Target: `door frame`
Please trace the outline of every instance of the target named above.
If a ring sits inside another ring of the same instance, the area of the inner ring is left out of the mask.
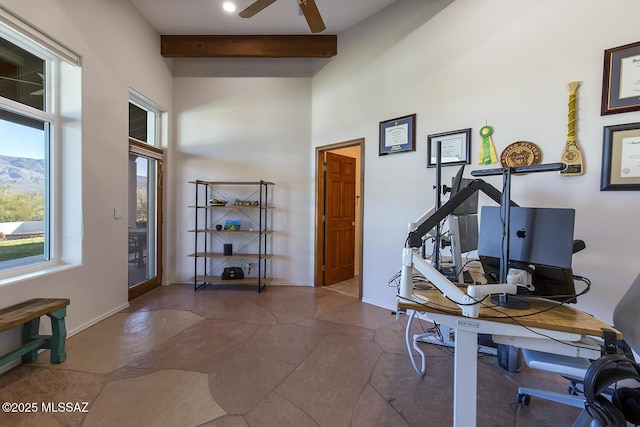
[[[157,187],[156,202],[156,260],[156,276],[152,277],[147,280],[140,283],[133,287],[128,288],[128,300],[130,301],[147,292],[161,285],[163,273],[162,255],[163,251],[164,199],[164,150],[133,138],[129,138],[129,152],[132,152],[132,147],[146,154],[157,162],[157,172],[156,183]]]
[[[323,171],[325,154],[327,152],[355,146],[360,148],[359,157],[360,175],[355,179],[359,179],[359,196],[358,207],[356,208],[357,228],[355,231],[358,238],[356,244],[358,261],[359,279],[359,299],[362,300],[363,292],[363,242],[364,196],[364,152],[365,138],[351,140],[319,147],[316,147],[316,180],[315,191],[316,199],[315,222],[315,243],[314,266],[314,287],[320,287],[324,285],[324,279],[325,237],[325,230],[323,218],[326,209],[325,190],[325,175]]]

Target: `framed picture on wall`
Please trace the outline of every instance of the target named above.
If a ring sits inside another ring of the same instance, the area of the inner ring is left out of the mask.
[[[604,127],[601,184],[600,191],[617,190],[640,190],[640,123],[631,123]]]
[[[416,122],[416,114],[405,116],[381,122],[379,126],[379,156],[416,150],[415,136]]]
[[[437,147],[440,146],[440,162],[441,166],[449,166],[466,164],[470,164],[470,152],[471,128],[430,135],[427,140],[427,168],[437,166]]]
[[[605,50],[604,59],[603,85],[601,115],[612,114],[640,110],[640,42],[634,43]]]

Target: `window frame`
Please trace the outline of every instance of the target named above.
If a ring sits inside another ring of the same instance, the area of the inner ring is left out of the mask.
[[[81,245],[70,240],[77,240],[77,233],[73,238],[63,237],[63,229],[72,221],[63,219],[63,213],[68,214],[75,219],[81,216],[81,195],[71,198],[63,198],[65,183],[75,181],[64,175],[70,174],[76,176],[81,175],[81,164],[76,165],[74,171],[62,173],[62,165],[67,159],[71,148],[64,148],[62,138],[64,123],[62,101],[66,96],[70,99],[77,98],[80,93],[80,82],[63,85],[61,81],[63,76],[81,77],[80,57],[19,19],[0,7],[0,37],[12,44],[44,60],[44,101],[42,110],[4,97],[0,97],[0,108],[17,115],[44,122],[45,126],[45,145],[44,149],[45,177],[44,191],[45,205],[44,225],[45,237],[45,246],[43,260],[20,266],[0,270],[0,286],[37,274],[47,273],[55,268],[77,265],[81,262]],[[68,145],[82,144],[80,137],[68,138]],[[75,125],[81,122],[81,113],[73,118]]]

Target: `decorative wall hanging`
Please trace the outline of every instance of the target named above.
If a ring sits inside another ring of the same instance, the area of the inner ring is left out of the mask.
[[[582,154],[576,139],[576,104],[577,90],[580,84],[580,81],[574,81],[567,84],[567,87],[569,91],[568,114],[568,131],[565,146],[561,156],[562,162],[566,164],[566,168],[559,172],[562,176],[571,176],[582,175],[584,172],[584,166]]]
[[[493,133],[493,127],[486,125],[481,128],[479,132],[482,139],[480,148],[480,152],[478,162],[479,165],[487,165],[498,162],[498,160],[493,142],[491,136]]]
[[[390,154],[411,151],[416,151],[415,137],[416,119],[416,114],[405,116],[381,122],[379,126],[379,156]]]
[[[527,141],[517,141],[507,146],[501,153],[501,163],[502,167],[513,167],[528,166],[541,163],[541,151],[535,143]]]

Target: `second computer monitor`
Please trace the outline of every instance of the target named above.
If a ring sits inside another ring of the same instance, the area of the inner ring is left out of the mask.
[[[573,209],[511,207],[510,212],[509,241],[509,268],[523,269],[531,273],[534,290],[529,292],[524,288],[518,288],[518,293],[539,296],[563,302],[576,302],[573,275],[571,266],[573,250],[573,236],[575,213]],[[483,207],[481,212],[478,254],[488,281],[493,283],[498,282],[502,249],[502,241],[503,221],[499,207]]]
[[[566,268],[570,268],[572,262],[575,209],[510,207],[509,260]],[[478,255],[490,256],[500,258],[502,253],[503,229],[503,221],[500,207],[484,206],[481,211],[479,239],[478,246]]]

